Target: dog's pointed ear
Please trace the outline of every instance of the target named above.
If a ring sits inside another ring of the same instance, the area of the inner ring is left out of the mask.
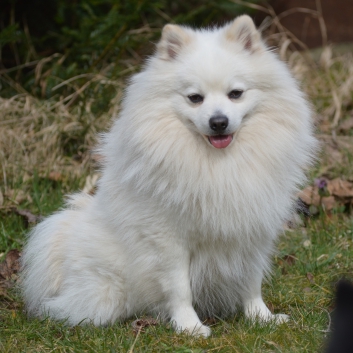
[[[231,23],[227,26],[225,32],[227,40],[238,42],[242,44],[245,50],[253,52],[266,48],[265,47],[261,39],[261,36],[258,30],[257,30],[253,21],[248,15],[243,15],[238,17]]]
[[[190,40],[190,35],[185,28],[177,25],[168,24],[164,26],[162,32],[162,36],[160,41],[157,46],[157,53],[160,58],[164,60],[172,60],[176,58],[182,49]]]

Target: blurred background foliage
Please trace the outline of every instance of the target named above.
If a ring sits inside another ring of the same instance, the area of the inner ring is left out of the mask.
[[[308,50],[300,35],[304,27],[309,33],[319,35],[315,43],[327,43],[331,33],[326,31],[325,22],[330,29],[345,12],[331,0],[295,0],[286,2],[282,0],[160,0],[1,0],[0,5],[0,180],[6,191],[10,182],[22,175],[21,185],[33,177],[35,168],[41,177],[54,172],[54,178],[70,179],[74,173],[78,176],[91,172],[95,166],[94,154],[90,152],[97,142],[98,133],[108,128],[112,117],[118,115],[128,76],[139,70],[146,57],[152,54],[162,28],[167,23],[187,24],[193,27],[220,25],[243,13],[249,13],[261,27],[267,42],[288,65],[314,105],[314,118],[320,132],[332,136],[332,142],[328,137],[324,144],[328,149],[326,167],[317,174],[334,177],[344,174],[353,179],[353,59],[350,51],[342,54],[333,52],[333,47],[324,45],[318,52]],[[327,16],[324,21],[321,3],[325,9]],[[289,30],[296,12],[298,16]],[[350,22],[346,22],[345,33]],[[343,0],[349,5],[349,0]]]
[[[145,56],[152,53],[153,47],[150,42],[156,41],[164,24],[170,22],[187,24],[193,26],[209,25],[213,23],[223,23],[241,13],[248,13],[252,11],[249,7],[226,0],[193,0],[187,1],[177,0],[173,1],[161,0],[131,0],[125,1],[103,0],[76,0],[72,1],[58,0],[2,0],[0,15],[0,77],[1,81],[0,96],[9,97],[19,93],[29,93],[39,98],[50,98],[54,96],[67,96],[99,73],[110,80],[135,70],[135,64],[140,63]],[[114,90],[109,95],[109,85],[105,85],[105,92],[109,98]],[[61,84],[75,77],[74,84]],[[259,2],[254,0],[247,2],[252,3]]]
[[[0,180],[8,190],[7,184],[21,175],[24,180],[32,180],[34,166],[41,176],[52,172],[62,179],[84,174],[95,164],[92,160],[90,150],[96,144],[98,132],[107,129],[112,117],[118,114],[127,78],[139,69],[145,58],[152,54],[162,28],[167,23],[180,23],[195,26],[222,24],[240,14],[255,12],[247,5],[261,2],[257,0],[246,1],[238,0],[85,0],[1,0],[0,11],[0,169]]]

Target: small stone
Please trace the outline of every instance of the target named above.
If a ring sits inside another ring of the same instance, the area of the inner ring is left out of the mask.
[[[311,246],[312,244],[310,240],[306,240],[303,242],[303,246],[306,248],[312,247]]]

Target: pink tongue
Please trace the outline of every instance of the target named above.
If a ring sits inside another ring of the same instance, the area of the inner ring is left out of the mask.
[[[218,135],[216,136],[209,136],[209,140],[214,147],[217,148],[225,148],[231,143],[232,139],[232,135]]]

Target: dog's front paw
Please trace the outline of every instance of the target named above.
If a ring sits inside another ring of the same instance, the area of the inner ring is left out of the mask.
[[[265,325],[270,323],[274,323],[278,325],[289,321],[289,316],[285,314],[274,314],[260,315],[259,314],[252,316],[248,316],[248,319],[259,322],[260,324],[264,324]]]
[[[192,333],[191,334],[196,336],[200,336],[206,338],[210,336],[212,331],[209,327],[205,325],[201,325],[201,326],[196,327]]]
[[[207,326],[203,325],[192,307],[179,307],[179,311],[172,315],[171,322],[174,328],[177,333],[185,333],[189,335],[203,337],[205,338],[210,336],[212,330]]]
[[[197,325],[185,327],[186,326],[175,326],[175,331],[178,333],[185,333],[189,335],[202,337],[206,338],[210,336],[211,334],[211,329],[207,326],[201,324],[197,324]]]
[[[274,320],[276,324],[281,324],[289,321],[290,318],[289,315],[283,314],[274,314],[273,316],[273,320]]]
[[[273,322],[277,324],[281,324],[289,320],[289,316],[284,314],[272,314],[263,301],[261,297],[259,297],[254,299],[246,301],[245,304],[245,316],[251,320],[258,321],[261,323],[268,323]]]
[[[207,326],[203,325],[200,321],[198,322],[191,322],[188,320],[189,322],[186,321],[182,322],[180,320],[176,321],[177,320],[171,320],[172,324],[174,328],[177,333],[185,333],[189,335],[203,337],[205,338],[210,336],[211,332],[211,329]]]

